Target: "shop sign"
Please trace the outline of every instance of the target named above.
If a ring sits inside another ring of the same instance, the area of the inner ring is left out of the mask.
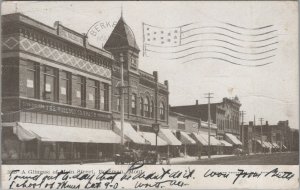
[[[31,100],[20,99],[20,103],[22,111],[23,110],[29,110],[34,112],[49,113],[61,115],[73,116],[78,117],[92,119],[103,119],[110,120],[112,116],[108,113],[104,113],[100,111],[89,110],[82,108],[77,108],[61,105],[60,105],[53,103],[39,102]]]

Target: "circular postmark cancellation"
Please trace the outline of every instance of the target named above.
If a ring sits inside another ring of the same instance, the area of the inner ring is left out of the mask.
[[[88,37],[88,40],[90,44],[100,48],[103,48],[104,45],[108,39],[111,33],[115,26],[116,26],[117,22],[116,20],[108,20],[106,21],[99,21],[93,24],[90,28],[87,33]]]

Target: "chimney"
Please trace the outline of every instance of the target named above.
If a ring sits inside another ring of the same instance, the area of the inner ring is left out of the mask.
[[[266,121],[266,126],[268,126],[268,121]]]
[[[249,121],[249,126],[253,126],[253,121]]]
[[[153,75],[155,79],[156,83],[158,80],[158,72],[157,71],[153,71]]]
[[[196,105],[198,105],[198,100],[196,100]]]
[[[164,83],[167,87],[168,88],[169,87],[168,82],[168,80],[165,80]]]

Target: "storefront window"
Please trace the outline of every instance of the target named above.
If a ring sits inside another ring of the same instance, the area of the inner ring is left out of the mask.
[[[43,88],[43,99],[45,100],[52,101],[56,101],[57,99],[56,91],[57,92],[56,88],[57,84],[57,69],[55,69],[51,67],[47,66],[43,66],[44,83]]]
[[[72,102],[74,102],[71,104],[78,106],[82,106],[82,108],[85,104],[85,95],[84,91],[85,93],[84,87],[85,89],[85,82],[83,77],[81,76],[74,76],[75,80],[74,85],[73,83],[74,92],[72,93],[76,93],[73,96]]]
[[[38,90],[38,72],[38,67],[37,63],[28,62],[27,64],[26,71],[26,93],[27,97],[32,98],[37,98]]]
[[[146,117],[150,117],[150,105],[149,104],[150,102],[148,97],[146,97],[144,103],[144,107],[145,115]]]
[[[87,81],[87,106],[88,108],[97,109],[97,82],[95,80],[89,79]]]
[[[67,104],[70,103],[71,98],[70,97],[70,73],[63,71],[60,73],[59,92],[59,102]]]
[[[68,142],[63,142],[65,143],[60,142],[62,143],[58,143],[58,159],[63,160],[68,159],[72,159],[72,144]]]
[[[57,159],[57,150],[56,143],[50,143],[42,142],[41,144],[41,148],[42,152],[41,150],[42,155],[41,158],[47,160],[53,160]]]
[[[136,94],[132,94],[131,99],[131,108],[132,114],[136,115],[137,111],[136,106]]]
[[[160,102],[159,112],[160,114],[160,118],[161,120],[165,120],[165,106],[163,102]]]

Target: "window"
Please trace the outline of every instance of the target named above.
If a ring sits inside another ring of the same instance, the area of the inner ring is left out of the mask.
[[[38,81],[38,65],[35,63],[28,62],[27,64],[26,71],[26,88],[27,88],[26,92],[26,96],[30,98],[37,98],[39,89]]]
[[[100,83],[100,109],[103,110],[108,111],[109,109],[109,92],[108,88],[109,88],[108,84],[104,83]]]
[[[136,106],[136,94],[132,94],[131,99],[131,110],[132,114],[136,115],[137,111]]]
[[[63,71],[60,74],[60,79],[59,86],[60,84],[59,93],[59,102],[67,104],[69,104],[71,100],[70,95],[70,86],[71,88],[70,81],[70,73]]]
[[[155,105],[153,101],[151,101],[151,108],[150,109],[151,117],[154,118]]]
[[[43,88],[43,98],[44,100],[53,101],[57,101],[57,69],[55,69],[51,67],[47,66],[43,66],[44,83]]]
[[[160,118],[161,120],[165,120],[165,106],[163,102],[160,102],[159,112],[160,114]]]
[[[97,81],[90,79],[88,79],[87,82],[87,90],[86,88],[87,94],[87,103],[86,105],[88,108],[97,109]]]
[[[81,106],[84,107],[85,105],[85,81],[84,77],[80,76],[73,76],[75,80],[74,81],[73,88],[74,86],[74,92],[72,93],[76,93],[73,96],[72,102],[73,102],[72,104],[77,106]]]
[[[104,84],[104,109],[105,111],[109,111],[109,99],[110,95],[109,90],[109,85],[108,84]]]
[[[150,102],[148,97],[146,97],[144,103],[144,107],[145,115],[146,117],[150,117]]]
[[[142,97],[140,99],[140,115],[143,116],[144,114],[144,101]]]

